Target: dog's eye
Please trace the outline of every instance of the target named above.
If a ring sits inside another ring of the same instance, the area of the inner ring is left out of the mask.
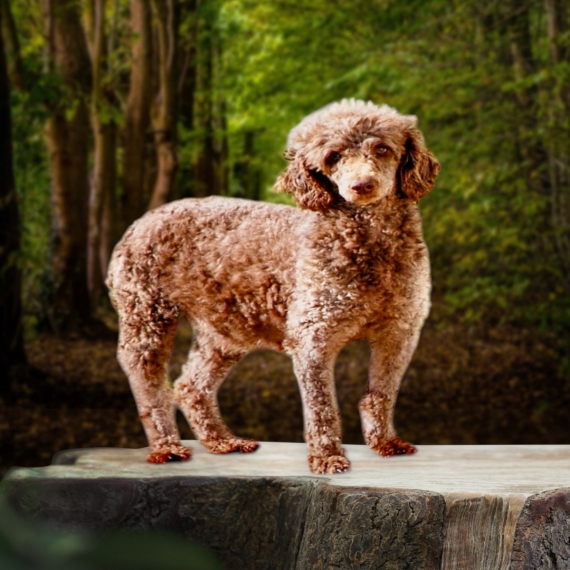
[[[329,153],[328,153],[325,159],[325,164],[330,167],[337,163],[340,159],[341,157],[340,153],[336,152],[337,151],[333,151]]]
[[[383,154],[387,153],[389,149],[385,146],[380,145],[376,147],[376,153],[379,154]]]

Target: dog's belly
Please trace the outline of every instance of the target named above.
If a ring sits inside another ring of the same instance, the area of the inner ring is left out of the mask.
[[[183,314],[193,321],[199,335],[201,329],[208,330],[221,335],[237,348],[245,350],[258,347],[266,347],[281,351],[284,338],[287,313],[287,302],[282,285],[271,275],[262,276],[236,272],[229,282],[220,282],[209,276],[198,276],[193,284],[187,287],[183,295],[175,296],[174,300]]]

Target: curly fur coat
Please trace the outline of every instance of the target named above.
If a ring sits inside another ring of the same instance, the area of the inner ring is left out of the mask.
[[[191,451],[181,444],[174,420],[174,406],[181,408],[199,441],[212,453],[252,452],[259,443],[234,435],[224,423],[217,404],[217,392],[231,367],[251,349],[263,347],[285,352],[292,357],[301,392],[310,469],[315,473],[337,473],[350,467],[341,445],[341,426],[333,375],[334,359],[342,347],[355,339],[369,339],[372,349],[367,392],[360,403],[363,432],[368,445],[382,456],[414,452],[416,448],[397,437],[393,424],[393,413],[400,382],[414,351],[430,305],[430,270],[417,201],[431,190],[440,166],[424,145],[414,117],[401,115],[391,107],[351,100],[327,106],[304,119],[290,134],[285,157],[291,162],[276,182],[279,188],[293,195],[300,208],[223,198],[188,199],[170,203],[145,215],[131,226],[114,251],[107,281],[113,303],[119,314],[120,333],[118,358],[128,377],[150,446],[149,462],[189,459]],[[168,384],[167,367],[179,315],[192,320],[196,338],[183,371],[172,390]]]

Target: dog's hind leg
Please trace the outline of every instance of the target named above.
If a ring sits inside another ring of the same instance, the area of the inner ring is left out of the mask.
[[[226,350],[214,342],[213,338],[209,335],[207,339],[202,338],[203,342],[199,336],[189,353],[189,357],[180,377],[175,384],[175,396],[178,405],[186,417],[195,435],[210,453],[221,454],[237,451],[244,453],[255,451],[259,445],[257,441],[251,439],[236,437],[222,419],[217,400],[217,392],[231,368],[243,355],[243,353]]]
[[[191,450],[182,446],[175,422],[173,390],[169,387],[167,367],[173,344],[177,320],[165,318],[143,319],[122,317],[119,324],[120,331],[118,359],[129,381],[149,444],[151,450],[146,460],[152,463],[187,460],[191,455]]]

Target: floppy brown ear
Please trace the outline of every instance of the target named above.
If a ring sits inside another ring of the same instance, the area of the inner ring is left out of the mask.
[[[299,207],[316,211],[324,211],[329,208],[336,199],[333,183],[323,174],[316,170],[309,169],[301,158],[296,156],[286,170],[281,173],[276,182],[274,187],[287,193],[292,194]]]
[[[440,169],[439,163],[427,148],[425,147],[421,133],[416,129],[411,129],[408,134],[408,138],[405,144],[405,151],[400,164],[398,173],[399,179],[400,191],[406,196],[417,202],[421,198],[427,194],[433,187]]]

